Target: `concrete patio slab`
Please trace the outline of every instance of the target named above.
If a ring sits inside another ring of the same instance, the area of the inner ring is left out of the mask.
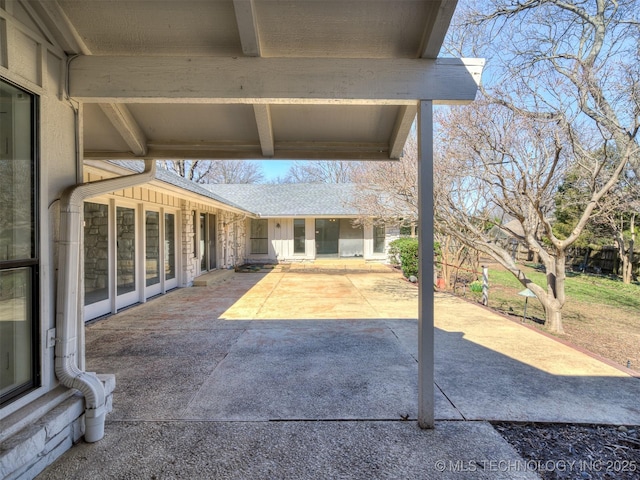
[[[118,422],[109,425],[109,434],[98,444],[78,444],[44,472],[39,478],[67,480],[91,478],[154,478],[269,479],[273,478],[297,480],[340,479],[369,480],[378,478],[409,479],[457,479],[461,477],[479,479],[534,479],[539,478],[489,424],[472,422],[443,422],[431,431],[421,430],[412,422]]]
[[[474,478],[536,478],[485,420],[640,424],[640,381],[606,363],[478,306],[447,295],[436,294],[435,411],[438,421],[434,432],[417,429],[417,288],[391,272],[337,273],[288,271],[233,274],[223,284],[178,290],[87,327],[87,369],[117,375],[113,412],[108,416],[105,439],[95,445],[79,444],[43,473],[40,478],[81,478],[76,476],[131,478],[199,477],[204,478],[455,478],[462,470]],[[512,462],[510,468],[490,470],[477,467],[493,460]]]
[[[449,296],[438,297],[436,312],[436,382],[466,419],[474,419],[575,423],[640,424],[640,381],[624,372],[593,357],[480,307],[470,308],[462,300]]]
[[[190,404],[188,409],[192,419],[204,418],[223,421],[259,421],[288,419],[303,420],[328,420],[361,419],[398,420],[403,417],[416,418],[417,408],[417,380],[415,359],[402,348],[392,331],[381,321],[356,320],[346,322],[314,321],[278,322],[277,326],[256,322],[237,342],[213,375],[202,386],[199,394]],[[443,410],[440,418],[463,419],[443,396],[439,395],[438,408]]]

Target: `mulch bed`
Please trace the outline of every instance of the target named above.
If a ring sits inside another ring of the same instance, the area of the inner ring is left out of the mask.
[[[534,470],[543,480],[568,479],[640,479],[640,426],[578,425],[555,424],[513,423],[493,423],[494,428],[510,443],[522,457],[528,470]]]

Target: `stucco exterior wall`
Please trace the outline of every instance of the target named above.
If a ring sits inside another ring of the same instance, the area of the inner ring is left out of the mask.
[[[7,47],[0,49],[0,75],[4,80],[32,93],[38,97],[40,118],[38,135],[40,156],[39,167],[39,203],[38,207],[40,240],[39,244],[40,270],[40,332],[42,340],[39,348],[41,356],[41,387],[23,397],[0,409],[1,420],[55,387],[55,380],[52,367],[53,350],[45,345],[46,331],[54,326],[54,276],[55,272],[54,257],[54,241],[57,235],[57,201],[63,189],[76,183],[75,128],[73,105],[63,99],[64,72],[65,54],[47,42],[29,16],[17,2],[7,2],[0,10],[0,18],[4,25],[0,32],[0,44]],[[0,432],[0,441],[4,438]]]
[[[55,281],[56,267],[55,242],[58,236],[58,200],[63,190],[79,181],[76,149],[76,106],[69,102],[64,95],[66,55],[43,34],[36,17],[18,2],[8,1],[0,4],[0,78],[35,95],[38,102],[38,155],[36,163],[39,177],[38,191],[39,268],[38,331],[39,343],[36,347],[40,366],[39,386],[0,408],[0,478],[32,478],[67,449],[84,434],[84,411],[82,398],[72,397],[69,389],[58,386],[53,367],[54,343],[47,340],[55,325]],[[106,377],[109,409],[111,399],[112,377]]]

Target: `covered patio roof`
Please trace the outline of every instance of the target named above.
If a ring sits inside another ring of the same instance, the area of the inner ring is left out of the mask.
[[[435,103],[465,103],[474,100],[483,62],[477,59],[436,59],[457,3],[453,0],[195,0],[173,1],[135,0],[35,0],[29,3],[45,24],[40,26],[43,36],[59,43],[72,58],[68,63],[69,97],[79,102],[82,122],[82,150],[85,159],[342,159],[383,160],[399,158],[416,114],[418,100],[431,100]]]

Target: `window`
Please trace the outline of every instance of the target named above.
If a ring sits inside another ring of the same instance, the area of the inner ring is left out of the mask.
[[[84,238],[85,306],[109,299],[109,210],[108,205],[89,202],[84,203]]]
[[[37,97],[0,80],[0,192],[0,405],[8,402],[39,385],[38,316],[39,294],[38,285],[39,261],[37,197],[36,141],[37,109]]]
[[[145,211],[145,255],[146,285],[148,287],[160,283],[160,216],[159,212],[151,211]]]
[[[305,239],[306,235],[305,230],[305,219],[294,219],[294,254],[305,254]]]
[[[384,225],[376,226],[374,224],[373,231],[373,238],[374,242],[373,253],[384,253],[385,249],[385,237],[386,237]]]
[[[400,235],[403,236],[412,236],[410,237],[416,236],[416,231],[417,227],[413,225],[401,225],[400,228]]]
[[[205,213],[200,213],[199,234],[199,244],[200,272],[212,271],[217,268],[217,256],[216,245],[217,241],[216,228],[217,222],[216,215]]]
[[[251,219],[250,244],[250,250],[251,254],[268,254],[268,243],[267,226],[268,224],[266,219]]]
[[[205,213],[200,213],[199,218],[199,250],[200,270],[203,272],[207,270],[207,252],[206,248],[207,230],[207,218]]]
[[[192,211],[192,228],[193,232],[192,239],[192,249],[193,257],[197,259],[197,251],[198,253],[197,246],[197,236],[196,232],[197,224],[197,215],[196,211]]]
[[[170,213],[165,213],[165,237],[164,241],[165,243],[164,247],[165,249],[164,262],[165,280],[170,280],[176,277],[175,239],[175,215]]]
[[[121,295],[136,291],[136,220],[135,209],[124,207],[116,207],[116,214],[117,268],[117,295]]]

